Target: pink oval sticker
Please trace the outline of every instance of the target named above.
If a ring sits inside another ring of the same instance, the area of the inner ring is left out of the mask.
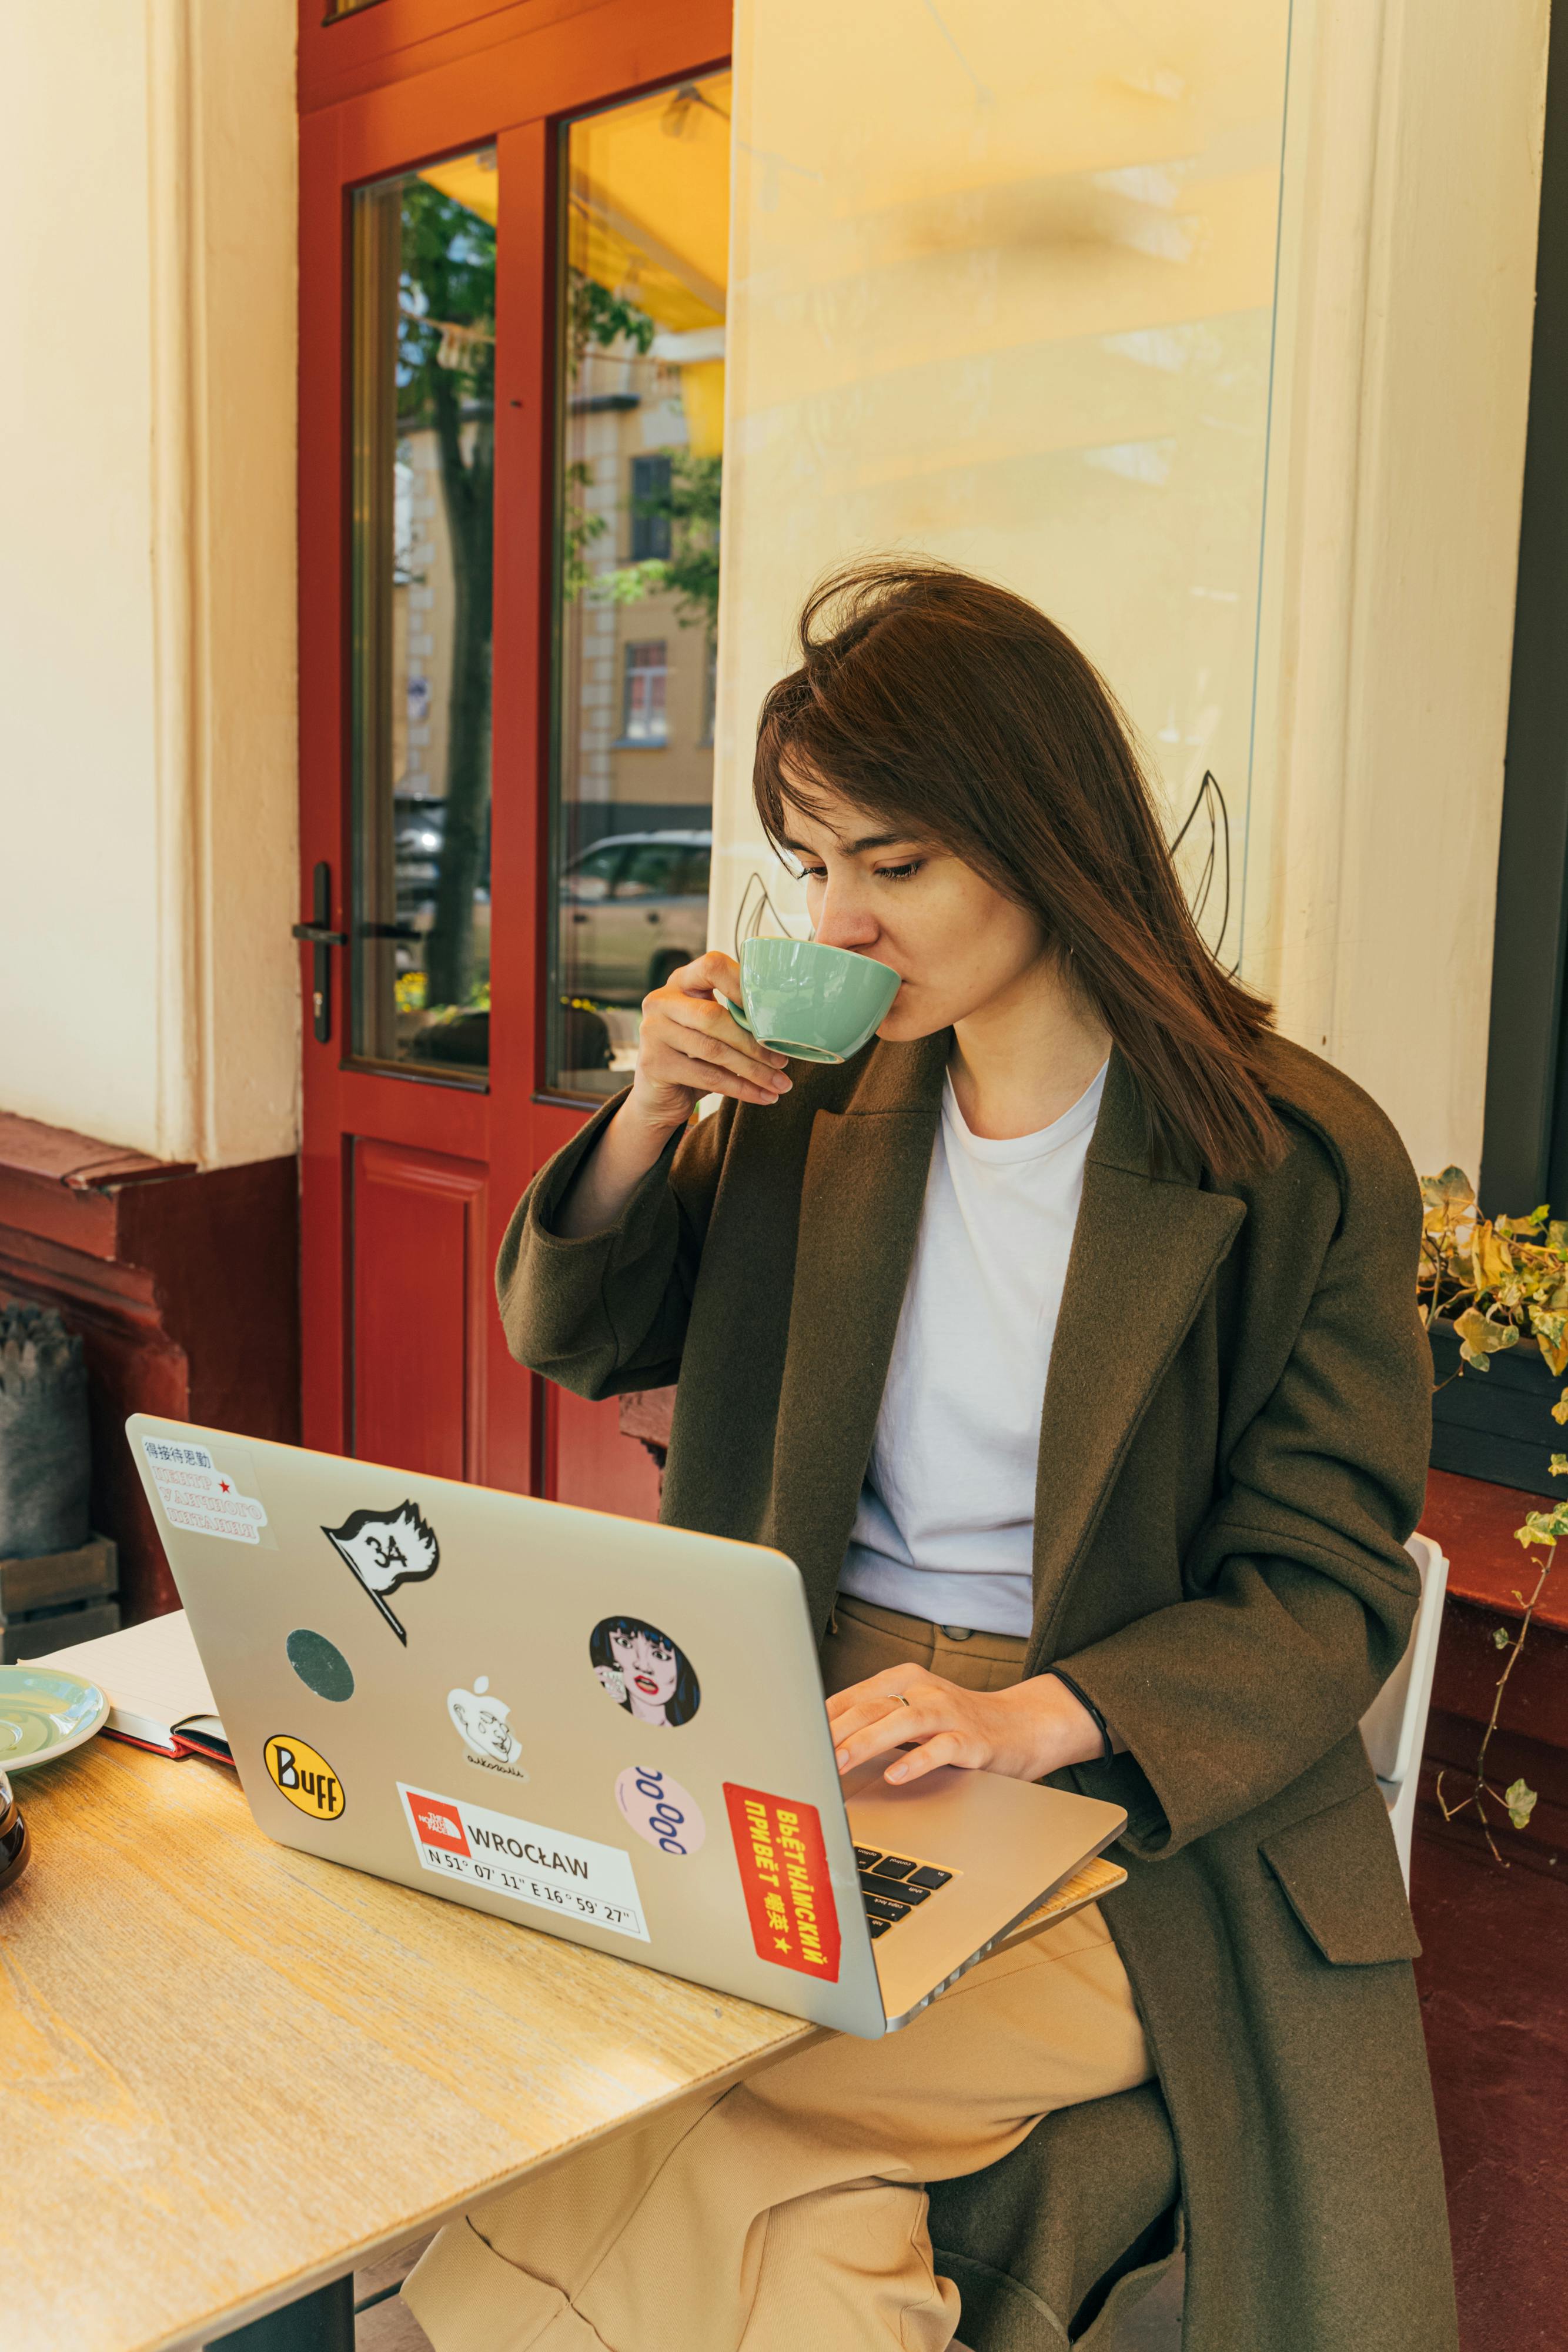
[[[666,1772],[653,1767],[630,1766],[620,1771],[615,1785],[616,1801],[628,1824],[649,1843],[674,1856],[695,1853],[704,1843],[706,1826],[700,1809],[687,1790]]]

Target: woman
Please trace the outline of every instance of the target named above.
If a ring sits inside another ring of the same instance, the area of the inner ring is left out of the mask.
[[[895,1781],[947,1763],[1071,1786],[1125,1806],[1127,1885],[1015,1952],[992,1958],[888,2042],[834,2041],[612,2142],[443,2233],[409,2290],[439,2352],[506,2343],[562,2352],[762,2352],[982,2343],[1059,2347],[1092,2267],[1053,2317],[1041,2280],[1041,2203],[1018,2184],[1064,2124],[1157,2115],[1156,2075],[1179,2152],[1189,2255],[1184,2344],[1199,2352],[1445,2352],[1456,2342],[1440,2172],[1409,1958],[1416,1948],[1386,1820],[1355,1726],[1406,1643],[1418,1588],[1404,1546],[1423,1496],[1429,1377],[1413,1305],[1418,1196],[1400,1145],[1377,1108],[1339,1074],[1270,1033],[1267,1008],[1220,972],[1194,931],[1115,704],[1081,653],[1022,600],[957,572],[921,563],[866,567],[827,584],[802,617],[800,665],[765,702],[755,793],[768,832],[803,867],[817,938],[892,964],[904,982],[874,1045],[841,1069],[785,1066],[727,1018],[735,965],[709,953],[647,999],[633,1084],[536,1179],[507,1233],[497,1277],[509,1342],[524,1362],[591,1398],[679,1380],[664,1511],[676,1524],[773,1543],[798,1561],[818,1623],[841,1768],[877,1757]],[[1071,2184],[1082,2211],[1115,2204],[1119,2142],[1101,2131],[1102,2180]],[[956,2218],[934,2272],[925,2184]]]

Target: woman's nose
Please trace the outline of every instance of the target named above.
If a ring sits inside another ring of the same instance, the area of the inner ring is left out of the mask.
[[[819,943],[848,950],[870,947],[879,936],[879,925],[868,907],[852,891],[827,884],[816,911],[814,936]]]

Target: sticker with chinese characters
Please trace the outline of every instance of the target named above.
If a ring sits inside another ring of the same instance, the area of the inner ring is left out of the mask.
[[[392,1510],[356,1509],[340,1527],[321,1528],[400,1640],[406,1645],[407,1634],[402,1623],[388,1604],[386,1596],[405,1583],[423,1580],[434,1574],[439,1564],[439,1546],[434,1532],[423,1519],[416,1503],[408,1500]]]
[[[724,1793],[757,1956],[772,1964],[833,1983],[839,1979],[841,1937],[819,1816],[815,1807],[726,1782]]]
[[[625,1820],[640,1837],[666,1853],[682,1857],[698,1851],[706,1837],[706,1822],[695,1800],[679,1781],[654,1767],[632,1765],[620,1771],[615,1783],[616,1801]]]
[[[260,1500],[241,1492],[235,1479],[219,1468],[206,1446],[142,1435],[142,1450],[165,1514],[175,1528],[254,1546],[258,1544],[268,1517]]]
[[[488,1676],[476,1676],[472,1689],[459,1688],[448,1693],[447,1711],[468,1753],[465,1760],[471,1765],[526,1780],[528,1776],[518,1761],[522,1748],[509,1723],[510,1706],[490,1691]]]
[[[650,1940],[628,1852],[489,1810],[463,1800],[416,1790],[398,1783],[417,1855],[423,1869],[552,1915],[559,1921],[593,1925],[637,1940]]]
[[[296,1809],[314,1819],[336,1820],[344,1812],[346,1801],[341,1783],[327,1760],[310,1744],[287,1734],[269,1738],[264,1745],[264,1761],[272,1782]]]
[[[642,1724],[656,1727],[682,1726],[695,1716],[700,1705],[700,1690],[696,1676],[685,1654],[665,1633],[639,1618],[620,1614],[599,1622],[590,1638],[590,1660],[602,1686],[614,1701]]]

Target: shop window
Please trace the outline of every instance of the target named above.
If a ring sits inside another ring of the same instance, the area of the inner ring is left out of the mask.
[[[352,1038],[354,1055],[365,1061],[481,1076],[488,1062],[490,950],[490,721],[497,168],[493,148],[357,189],[351,215],[352,388],[353,906]]]
[[[642,998],[673,969],[706,948],[713,786],[712,701],[716,625],[730,184],[730,75],[725,71],[672,84],[566,123],[558,153],[566,247],[557,320],[560,372],[552,796],[550,814],[551,926],[546,1082],[551,1092],[592,1100],[618,1091],[635,1059]]]

